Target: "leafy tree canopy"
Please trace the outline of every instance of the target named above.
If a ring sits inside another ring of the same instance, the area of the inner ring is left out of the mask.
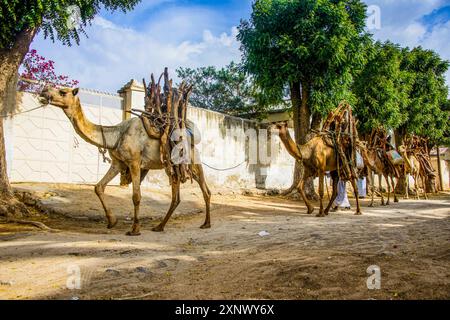
[[[435,52],[431,50],[426,50],[421,47],[418,47],[411,50],[405,48],[402,66],[403,70],[410,73],[412,80],[412,85],[409,96],[409,103],[403,106],[402,112],[407,116],[407,119],[399,129],[400,133],[411,133],[430,138],[431,141],[437,142],[443,140],[449,127],[448,109],[448,98],[449,92],[445,80],[445,74],[450,66],[449,61],[445,61]]]
[[[113,11],[118,10],[127,11],[132,9],[141,0],[38,0],[32,0],[28,1],[18,0],[0,0],[0,49],[10,49],[13,45],[19,33],[28,28],[39,28],[43,32],[45,37],[49,37],[53,40],[58,39],[67,45],[71,45],[72,40],[79,44],[79,34],[84,33],[84,29],[99,11],[103,8]],[[69,16],[69,11],[66,9],[71,5],[77,5],[80,10],[80,23],[78,28],[71,28],[67,23]]]
[[[303,88],[307,88],[311,95],[308,103],[311,110],[325,114],[332,108],[336,107],[339,101],[343,99],[354,100],[349,88],[353,80],[352,72],[364,64],[365,55],[363,51],[363,44],[370,41],[370,37],[364,32],[366,13],[366,6],[361,0],[256,0],[253,6],[253,10],[250,21],[241,21],[238,37],[242,44],[241,48],[247,70],[254,76],[255,80],[262,89],[281,99],[285,85],[299,82]]]
[[[262,95],[249,76],[243,71],[241,66],[234,62],[232,62],[224,68],[218,68],[211,66],[194,69],[190,68],[180,68],[176,70],[178,77],[185,81],[194,85],[194,89],[190,98],[190,102],[193,106],[225,113],[232,115],[238,115],[246,113],[253,113],[262,114],[267,103],[265,103]]]
[[[359,121],[359,129],[360,133],[370,133],[374,128],[383,127],[386,129],[392,128],[396,128],[407,121],[407,115],[404,111],[409,102],[409,95],[412,84],[412,78],[411,74],[401,68],[404,55],[404,51],[397,45],[390,42],[383,43],[377,42],[369,44],[367,62],[364,68],[355,78],[353,90],[357,98],[355,106],[355,111]]]

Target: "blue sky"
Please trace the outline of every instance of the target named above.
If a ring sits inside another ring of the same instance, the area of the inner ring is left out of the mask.
[[[239,44],[236,40],[236,27],[241,19],[249,19],[252,0],[225,0],[221,1],[203,0],[143,0],[133,11],[125,14],[120,12],[102,12],[87,29],[88,38],[82,37],[80,46],[66,47],[60,44],[45,40],[39,35],[32,45],[39,53],[56,62],[57,71],[80,81],[80,86],[114,93],[124,84],[132,78],[140,80],[144,77],[148,78],[151,72],[160,73],[166,65],[173,75],[177,67],[196,67],[210,65],[223,66],[232,61],[240,61]],[[376,39],[393,41],[411,47],[419,45],[437,51],[444,58],[450,60],[450,0],[367,0],[366,4],[379,6],[381,14],[381,29],[371,31]],[[446,78],[450,85],[450,71]]]

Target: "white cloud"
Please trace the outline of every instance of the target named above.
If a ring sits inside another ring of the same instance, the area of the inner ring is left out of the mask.
[[[93,21],[92,26],[87,29],[88,39],[82,39],[80,46],[66,47],[58,43],[52,43],[48,40],[43,40],[41,35],[33,45],[40,54],[55,61],[58,73],[66,74],[75,79],[80,81],[80,86],[113,92],[117,91],[124,84],[132,78],[140,80],[144,77],[149,78],[151,72],[158,74],[163,71],[164,67],[168,66],[172,77],[176,78],[175,69],[179,67],[194,67],[212,65],[220,67],[225,65],[232,61],[240,61],[239,45],[236,39],[237,29],[233,28],[227,33],[216,35],[206,29],[202,30],[193,24],[187,24],[183,32],[185,36],[180,38],[180,34],[163,33],[163,21],[157,21],[147,26],[145,30],[138,31],[120,26],[98,15]],[[178,16],[182,21],[188,21],[193,17],[199,20],[198,12],[194,11],[193,15],[184,17]],[[196,32],[198,36],[198,41],[188,41],[184,39],[191,39]],[[171,27],[171,22],[166,25]]]
[[[428,33],[426,35],[422,41],[421,40],[421,45],[426,48],[435,50],[437,52],[445,59],[450,61],[450,41],[449,43],[450,35],[450,21],[447,21],[446,23],[434,26],[432,30]],[[450,70],[449,70],[446,77],[448,86],[450,86]]]

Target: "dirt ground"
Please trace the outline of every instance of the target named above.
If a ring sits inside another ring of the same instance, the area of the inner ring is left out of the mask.
[[[367,208],[368,200],[363,200],[363,216],[355,216],[352,212],[342,211],[323,218],[307,215],[303,203],[278,196],[244,195],[217,191],[212,198],[212,228],[208,230],[198,229],[204,220],[202,196],[199,190],[188,188],[182,190],[182,203],[162,234],[150,231],[169,206],[170,195],[162,190],[143,190],[142,235],[138,237],[126,237],[125,232],[132,226],[126,218],[132,207],[129,188],[111,187],[107,188],[108,200],[120,220],[116,229],[107,230],[102,210],[91,186],[22,184],[15,187],[29,191],[40,197],[51,214],[40,214],[36,219],[59,231],[46,232],[30,227],[0,223],[0,299],[432,299],[450,299],[450,193],[443,193],[427,201],[405,200],[387,207]],[[369,276],[367,269],[371,266],[378,266],[381,271],[381,289],[368,290],[366,282]],[[262,231],[267,231],[265,236],[258,235]]]

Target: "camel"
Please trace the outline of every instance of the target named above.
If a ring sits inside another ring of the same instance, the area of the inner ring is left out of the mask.
[[[360,142],[360,150],[365,164],[368,170],[368,182],[371,187],[371,202],[368,207],[373,207],[374,202],[375,186],[374,188],[375,180],[373,174],[384,177],[386,181],[388,194],[387,198],[387,202],[384,201],[383,193],[380,191],[381,199],[381,204],[382,206],[390,204],[390,200],[391,186],[393,191],[394,197],[394,202],[398,202],[398,199],[395,193],[394,187],[395,185],[393,177],[393,174],[390,169],[386,166],[385,162],[381,159],[379,154],[376,148],[372,148],[368,147],[364,142]],[[381,177],[380,179],[380,189],[381,191]]]
[[[303,168],[297,188],[308,209],[307,213],[312,214],[314,210],[313,206],[307,198],[304,191],[304,184],[306,179],[310,177],[319,177],[319,190],[320,206],[319,213],[315,216],[322,217],[328,214],[333,203],[337,196],[337,187],[339,179],[337,168],[337,156],[333,147],[328,146],[321,136],[316,136],[311,139],[304,145],[298,145],[293,141],[287,128],[287,122],[279,122],[274,125],[278,130],[279,137],[290,155],[303,164]],[[324,178],[326,170],[330,172],[332,179],[332,196],[325,210],[323,208],[324,186]],[[355,214],[358,215],[362,214],[360,209],[357,186],[355,181],[351,180],[355,195],[357,209]]]
[[[401,145],[398,149],[399,152],[402,156],[404,160],[404,168],[403,166],[406,181],[405,188],[405,199],[409,199],[409,175],[413,176],[414,182],[414,191],[416,194],[416,199],[419,200],[420,198],[418,185],[419,179],[422,181],[424,193],[424,197],[427,201],[428,198],[426,190],[426,175],[418,159],[412,153],[408,154],[405,146]]]
[[[106,203],[104,196],[105,187],[118,173],[125,173],[128,169],[131,176],[132,187],[133,191],[132,198],[134,206],[134,218],[132,228],[126,235],[133,236],[140,235],[139,210],[141,195],[140,185],[149,170],[158,170],[164,168],[160,151],[160,141],[157,135],[149,136],[141,119],[137,117],[126,120],[115,126],[103,126],[92,123],[84,115],[78,95],[78,88],[72,89],[58,89],[47,87],[41,93],[41,102],[61,108],[73,125],[76,132],[87,142],[98,147],[107,149],[112,160],[110,169],[95,187],[95,191],[104,209],[108,223],[107,228],[113,228],[117,223],[117,219]],[[206,183],[204,173],[201,164],[192,163],[193,179],[197,181],[202,191],[206,207],[206,217],[201,229],[210,228],[210,203],[211,193]],[[180,182],[171,182],[172,196],[170,207],[162,222],[151,230],[162,233],[167,222],[180,202]],[[191,153],[196,153],[195,148],[191,146]]]

